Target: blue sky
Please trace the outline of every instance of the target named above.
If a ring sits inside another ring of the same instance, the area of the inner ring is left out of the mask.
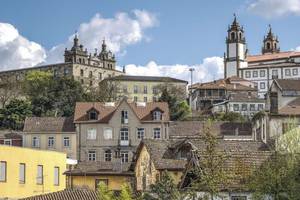
[[[12,25],[18,32],[19,36],[27,41],[17,42],[12,45],[6,41],[2,46],[5,50],[1,50],[1,25],[0,29],[0,58],[4,59],[8,56],[8,61],[0,63],[0,69],[18,68],[36,64],[43,60],[47,60],[50,54],[54,54],[55,59],[49,59],[54,62],[62,58],[61,51],[50,52],[51,48],[56,47],[63,48],[71,45],[69,39],[75,30],[79,30],[79,36],[84,38],[90,50],[100,45],[100,40],[104,37],[108,38],[108,42],[116,53],[119,66],[128,65],[129,71],[139,71],[139,74],[148,74],[151,67],[158,68],[161,74],[154,73],[154,75],[168,75],[186,79],[189,73],[183,73],[182,68],[194,67],[199,68],[199,81],[218,77],[222,75],[220,58],[225,50],[225,39],[228,24],[232,22],[233,13],[237,13],[239,22],[244,26],[249,50],[252,55],[260,52],[263,37],[267,30],[268,24],[272,24],[274,32],[279,36],[281,50],[296,49],[300,44],[300,31],[299,27],[300,13],[300,0],[250,0],[245,1],[239,0],[211,0],[207,1],[193,0],[184,1],[170,0],[153,0],[149,1],[137,0],[118,1],[114,0],[107,1],[99,0],[80,1],[72,0],[54,0],[48,1],[28,0],[24,1],[12,0],[3,0],[0,5],[0,23],[6,23]],[[17,55],[10,59],[7,45],[14,51],[18,45],[23,46],[31,53],[38,55],[30,56]],[[42,47],[37,51],[28,46],[31,41]],[[123,20],[115,20],[118,12],[128,15]],[[137,31],[131,31],[130,24],[134,27],[136,22],[141,26]],[[91,24],[97,13],[99,14],[96,20],[99,27],[95,27]],[[125,32],[118,33],[119,23],[125,23],[120,26],[122,30],[127,27]],[[81,27],[83,23],[89,24],[88,32]],[[101,25],[104,20],[107,28],[101,29]],[[2,34],[12,35],[4,28]],[[110,39],[124,36],[128,39]],[[85,34],[92,32],[96,29],[97,34]],[[114,19],[116,23],[110,27],[109,22],[114,23]],[[150,16],[147,21],[141,18]],[[131,38],[132,33],[139,35]],[[89,38],[85,35],[100,38]],[[135,14],[137,9],[140,14]],[[15,59],[20,59],[15,64]]]

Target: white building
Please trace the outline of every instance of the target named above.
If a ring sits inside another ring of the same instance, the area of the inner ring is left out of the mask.
[[[255,82],[257,85],[259,98],[263,98],[274,79],[300,79],[300,52],[290,51],[280,52],[278,37],[273,34],[271,26],[270,25],[269,30],[263,41],[262,54],[258,55],[248,55],[248,51],[244,34],[244,30],[242,26],[240,26],[235,17],[233,23],[229,26],[226,41],[226,52],[224,55],[224,74],[225,78],[236,76]]]

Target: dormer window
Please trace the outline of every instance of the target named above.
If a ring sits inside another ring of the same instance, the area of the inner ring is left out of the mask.
[[[98,120],[98,116],[99,112],[93,108],[91,109],[88,111],[87,112],[89,121],[90,120]]]
[[[162,120],[162,115],[161,111],[154,111],[153,114],[153,120]]]
[[[128,111],[127,110],[123,110],[122,112],[121,110],[121,123],[124,124],[128,124]]]

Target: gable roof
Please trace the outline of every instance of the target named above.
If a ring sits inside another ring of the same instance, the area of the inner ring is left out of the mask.
[[[274,84],[278,84],[277,85],[281,91],[300,91],[300,80],[292,79],[275,79],[274,82]]]
[[[141,141],[141,142],[137,150],[137,158],[139,157],[142,147],[145,146],[156,169],[161,170],[184,170],[187,163],[187,160],[178,159],[174,153],[174,149],[180,146],[184,143],[188,143],[194,147],[199,151],[204,151],[206,146],[203,139],[175,139],[161,140],[149,139],[145,139]],[[218,139],[217,147],[220,151],[233,152],[246,152],[261,151],[265,151],[269,149],[263,142],[255,141],[239,141]]]
[[[53,132],[57,133],[66,132],[75,132],[75,126],[73,123],[73,117],[26,117],[24,125],[23,131],[28,133],[33,132],[47,132],[45,133]]]
[[[61,191],[45,194],[29,197],[23,198],[19,200],[76,200],[98,200],[99,198],[99,196],[97,192],[87,189],[80,188],[76,188],[74,189],[66,189]]]
[[[119,75],[121,76],[116,76],[104,79],[106,80],[110,80],[127,81],[140,81],[145,82],[143,81],[156,82],[177,82],[184,83],[188,84],[188,81],[183,80],[170,77],[156,76],[139,76],[123,75]]]
[[[230,78],[216,80],[211,82],[201,83],[197,83],[190,86],[190,89],[222,89],[236,91],[255,91],[258,90],[252,87],[246,86],[239,83],[232,83],[232,81],[249,81],[244,79],[233,77],[228,77]]]
[[[296,115],[300,115],[300,97],[297,98],[278,110],[278,114],[283,115],[292,115],[290,116]]]
[[[286,59],[294,57],[300,57],[300,52],[292,51],[284,51],[286,52],[273,53],[269,54],[253,55],[248,55],[247,58],[246,58],[249,63],[259,62],[266,61],[278,60],[282,59]]]
[[[135,113],[139,120],[144,121],[150,121],[152,120],[152,116],[151,111],[152,111],[158,108],[159,109],[164,112],[163,113],[163,121],[168,121],[170,120],[169,115],[169,108],[167,103],[165,102],[149,102],[145,103],[145,106],[139,106],[134,102],[126,102],[128,101],[123,99],[122,101],[116,102],[115,106],[107,106],[105,103],[101,102],[77,102],[75,107],[74,122],[77,123],[88,121],[87,111],[93,108],[99,112],[98,119],[99,120],[93,120],[100,123],[108,123],[112,117],[114,113],[118,108],[121,103],[123,102],[127,103],[134,113]]]

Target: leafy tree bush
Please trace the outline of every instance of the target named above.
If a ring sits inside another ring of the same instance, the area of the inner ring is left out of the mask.
[[[102,182],[100,182],[98,187],[99,199],[100,200],[114,200],[115,198],[113,192],[114,191],[109,190],[106,184]]]

